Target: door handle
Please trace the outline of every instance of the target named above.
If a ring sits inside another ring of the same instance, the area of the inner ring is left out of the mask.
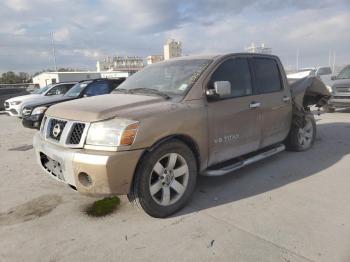
[[[282,101],[286,103],[290,101],[291,98],[287,96],[284,96],[282,99]]]
[[[259,102],[251,102],[249,106],[251,110],[252,109],[253,109],[261,107],[261,103]]]

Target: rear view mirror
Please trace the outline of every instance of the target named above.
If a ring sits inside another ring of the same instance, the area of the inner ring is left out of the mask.
[[[214,86],[215,94],[219,96],[220,97],[226,97],[231,95],[231,83],[228,81],[216,81],[215,83],[214,81]]]

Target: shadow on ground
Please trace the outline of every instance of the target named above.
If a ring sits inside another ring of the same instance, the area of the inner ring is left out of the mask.
[[[350,152],[350,142],[349,138],[350,130],[350,123],[332,123],[330,124],[318,124],[315,144],[311,150],[304,152],[284,152],[227,175],[219,177],[199,177],[198,180],[196,190],[189,205],[175,215],[178,216],[230,203],[264,193],[314,175],[318,175],[320,171],[328,168],[334,165]]]

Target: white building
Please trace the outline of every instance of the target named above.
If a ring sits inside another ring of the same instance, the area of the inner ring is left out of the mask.
[[[156,63],[164,60],[164,56],[162,55],[151,55],[147,57],[146,60],[148,65]]]
[[[272,53],[272,49],[269,47],[265,46],[264,42],[263,44],[262,42],[261,45],[257,45],[253,42],[252,41],[251,45],[245,48],[245,51],[251,53],[255,53],[270,54]]]
[[[144,63],[142,58],[137,56],[127,56],[123,57],[121,56],[117,56],[111,57],[109,56],[100,61],[97,61],[96,68],[98,72],[103,71],[117,71],[128,72],[133,73],[138,71],[144,67]]]
[[[100,78],[102,73],[98,72],[43,72],[33,78],[33,84],[37,84],[41,87],[48,86],[46,85],[62,82],[80,81],[82,80]]]
[[[169,39],[165,45],[164,46],[164,59],[167,60],[172,59],[170,58],[181,57],[182,55],[182,42],[178,41],[176,41],[173,39]]]

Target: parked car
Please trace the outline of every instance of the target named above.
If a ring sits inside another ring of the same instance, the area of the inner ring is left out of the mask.
[[[76,84],[76,82],[63,82],[65,83],[60,83],[49,85],[40,89],[35,90],[34,92],[28,95],[14,97],[5,101],[5,109],[7,113],[11,116],[22,117],[23,106],[29,103],[33,103],[45,101],[46,102],[53,100],[57,98],[57,96],[65,94],[66,92]]]
[[[325,107],[326,111],[331,113],[335,111],[336,108],[349,108],[350,106],[350,65],[346,65],[341,71],[338,75],[332,78],[334,81],[332,85],[332,96],[328,103],[329,104]]]
[[[323,106],[331,96],[324,84],[317,77],[301,79],[289,87],[280,59],[276,56],[259,54],[228,54],[213,56],[189,56],[157,63],[146,67],[129,78],[115,90],[114,94],[88,98],[59,104],[51,107],[47,110],[40,130],[34,137],[35,152],[39,165],[51,176],[83,194],[97,196],[126,194],[150,215],[156,217],[166,217],[179,210],[188,202],[195,187],[197,175],[218,176],[227,174],[242,167],[280,152],[286,148],[295,151],[308,150],[314,143],[316,131],[315,119],[309,109],[310,105]]]
[[[28,88],[20,87],[16,87],[3,85],[1,86],[0,87],[0,110],[4,110],[5,108],[5,101],[13,97],[26,95],[30,93],[27,89]]]
[[[39,129],[42,120],[45,112],[49,107],[55,104],[85,97],[95,96],[99,95],[108,94],[122,83],[126,78],[114,79],[104,79],[87,80],[81,81],[72,87],[65,95],[61,96],[49,101],[38,101],[35,103],[27,103],[23,108],[23,118],[22,123],[25,127],[35,129]]]

